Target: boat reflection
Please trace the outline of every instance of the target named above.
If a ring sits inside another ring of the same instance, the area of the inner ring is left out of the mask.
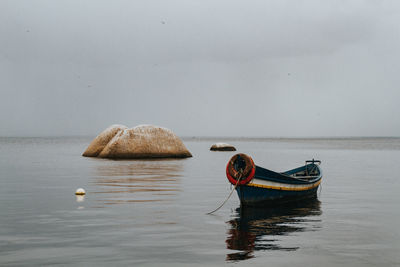
[[[123,160],[121,161],[109,161],[108,164],[104,164],[97,166],[95,174],[94,183],[99,189],[93,193],[103,196],[98,200],[106,205],[125,203],[152,202],[165,201],[169,200],[180,191],[180,180],[183,170],[183,162],[180,160],[139,160],[129,161]]]
[[[283,250],[288,251],[297,250],[299,246],[287,246],[279,244],[278,237],[295,232],[314,231],[320,228],[320,220],[319,215],[321,215],[320,202],[316,199],[306,201],[298,204],[294,204],[271,208],[255,208],[251,207],[237,208],[236,213],[237,218],[229,221],[228,223],[230,227],[226,242],[227,248],[238,252],[227,254],[226,261],[237,261],[249,259],[254,257],[254,251],[265,250]]]

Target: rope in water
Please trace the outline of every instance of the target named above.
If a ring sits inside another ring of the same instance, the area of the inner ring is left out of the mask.
[[[236,188],[238,186],[240,179],[241,181],[242,175],[242,169],[240,169],[239,177],[234,187],[231,191],[227,198],[225,200],[219,207],[212,211],[205,214],[209,215],[215,212],[221,208],[228,200],[231,196],[233,192]]]
[[[319,196],[317,197],[321,197],[322,189],[322,183],[318,186],[320,186],[319,190],[320,188],[319,192]]]

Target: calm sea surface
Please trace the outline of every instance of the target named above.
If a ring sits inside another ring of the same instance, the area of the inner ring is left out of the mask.
[[[81,157],[91,138],[0,138],[0,266],[33,266],[56,265],[91,266],[188,266],[236,266],[246,265],[259,266],[400,266],[400,138],[338,139],[184,139],[185,144],[195,157],[181,160],[110,160]],[[304,164],[304,160],[313,158],[322,160],[323,180],[318,201],[282,208],[240,210],[239,200],[235,192],[225,206],[213,215],[205,214],[221,204],[232,189],[225,176],[225,165],[234,152],[210,152],[209,147],[216,141],[226,141],[236,146],[237,150],[252,156],[256,164],[277,171],[284,171]],[[84,198],[77,198],[74,193],[81,186],[88,192]]]

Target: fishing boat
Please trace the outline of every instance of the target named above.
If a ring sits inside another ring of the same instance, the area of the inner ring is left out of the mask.
[[[285,172],[275,172],[255,165],[252,158],[245,154],[241,153],[233,156],[229,161],[226,168],[226,174],[230,183],[234,185],[240,200],[242,206],[259,206],[263,205],[268,206],[269,204],[284,203],[310,198],[316,198],[318,188],[321,182],[322,176],[322,171],[319,166],[321,161],[312,159],[305,161],[305,165]]]

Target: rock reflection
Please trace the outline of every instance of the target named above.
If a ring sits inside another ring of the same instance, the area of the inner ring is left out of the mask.
[[[300,204],[293,204],[290,206],[286,206],[270,208],[256,208],[248,207],[236,209],[236,218],[228,222],[230,227],[226,242],[228,249],[240,251],[231,254],[227,254],[226,261],[237,261],[249,259],[254,257],[254,251],[263,250],[283,250],[288,251],[297,250],[299,247],[284,246],[279,244],[278,236],[287,235],[294,232],[314,231],[320,228],[319,224],[320,220],[318,216],[322,214],[320,207],[320,203],[316,198]]]
[[[106,165],[97,166],[96,173],[95,184],[100,188],[93,193],[104,195],[104,199],[99,200],[108,205],[112,204],[129,203],[165,201],[176,195],[179,190],[180,192],[179,182],[183,168],[183,164],[181,160],[145,160],[137,161],[112,161]]]

